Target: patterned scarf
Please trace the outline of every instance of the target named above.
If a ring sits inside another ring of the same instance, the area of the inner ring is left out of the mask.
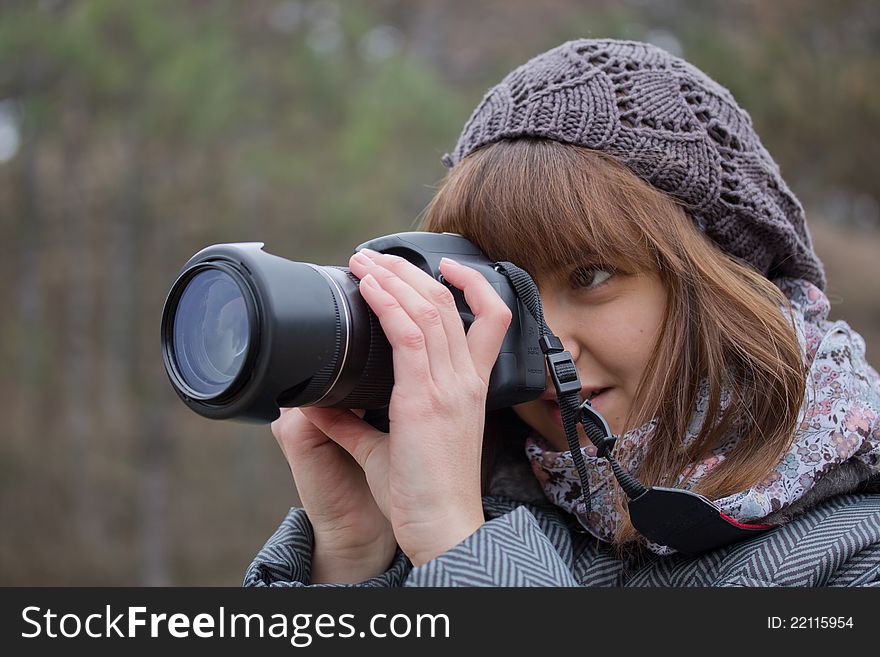
[[[774,281],[790,301],[801,351],[812,365],[794,441],[777,465],[762,482],[748,489],[714,501],[720,510],[737,521],[779,524],[791,518],[783,512],[816,497],[817,484],[843,468],[857,466],[866,476],[880,472],[880,376],[865,360],[864,339],[844,321],[829,322],[830,302],[819,288],[804,279],[781,278]],[[534,431],[526,441],[526,452],[546,497],[556,505],[574,514],[585,529],[598,538],[610,541],[620,520],[612,499],[614,477],[606,459],[597,457],[593,444],[580,448],[587,463],[592,497],[590,514],[586,515],[581,497],[581,485],[569,451],[555,452],[544,438]],[[656,419],[619,437],[617,452],[628,456],[619,462],[627,472],[637,472],[656,425]],[[690,489],[722,462],[735,445],[743,430],[734,428],[730,439],[697,465],[685,482],[681,476],[674,486]],[[684,443],[693,442],[702,426],[708,404],[708,386],[704,380]],[[648,548],[659,554],[671,554],[671,548],[648,543]],[[729,405],[729,395],[721,394],[721,412]]]

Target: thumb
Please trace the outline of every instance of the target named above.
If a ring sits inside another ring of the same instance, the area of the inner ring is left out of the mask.
[[[371,453],[380,442],[387,439],[388,435],[378,430],[361,418],[365,412],[360,409],[355,410],[334,408],[308,407],[300,407],[303,414],[328,437],[338,444],[352,456],[361,468],[365,470],[365,465]]]

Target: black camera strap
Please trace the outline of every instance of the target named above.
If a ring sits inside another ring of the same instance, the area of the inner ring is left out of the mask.
[[[524,270],[510,262],[501,261],[494,264],[495,270],[502,272],[507,276],[520,300],[537,322],[540,334],[539,343],[556,390],[568,446],[581,483],[584,512],[588,516],[591,509],[591,496],[585,460],[580,449],[576,426],[578,420],[580,400],[579,395],[581,386],[578,373],[570,353],[564,350],[561,340],[551,332],[543,316],[543,309],[536,285],[530,275]],[[606,453],[604,438],[596,445],[602,455]],[[610,440],[614,440],[609,431],[607,435]]]
[[[685,554],[696,554],[747,539],[772,527],[768,525],[742,524],[725,515],[707,498],[687,490],[658,487],[645,488],[635,477],[624,471],[612,456],[615,440],[604,417],[593,408],[588,400],[580,402],[580,380],[570,352],[565,351],[560,339],[552,333],[545,321],[537,287],[529,274],[511,262],[499,261],[493,267],[507,276],[522,303],[536,320],[540,331],[539,343],[556,390],[568,446],[581,483],[584,512],[588,517],[591,510],[591,497],[586,465],[577,434],[577,422],[581,423],[587,436],[596,448],[598,457],[607,459],[618,482],[627,496],[630,519],[636,530],[653,543],[667,546]]]

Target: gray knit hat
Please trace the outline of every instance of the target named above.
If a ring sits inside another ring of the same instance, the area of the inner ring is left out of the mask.
[[[769,278],[784,276],[806,279],[825,289],[823,265],[814,252],[801,204],[782,179],[779,168],[758,139],[748,114],[738,105],[730,92],[692,65],[655,46],[639,42],[588,39],[568,42],[536,57],[507,75],[501,83],[489,90],[464,127],[453,153],[442,158],[448,168],[481,146],[504,139],[532,136],[583,146],[612,155],[645,181],[685,203],[697,226],[727,252],[746,261]]]

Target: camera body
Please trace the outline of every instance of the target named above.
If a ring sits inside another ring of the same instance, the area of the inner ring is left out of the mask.
[[[187,406],[204,417],[268,423],[279,417],[279,407],[318,406],[387,410],[393,385],[392,350],[374,313],[359,293],[359,280],[344,266],[325,266],[287,260],[264,251],[262,242],[212,245],[200,251],[185,264],[170,290],[162,316],[162,345],[165,368],[174,389]],[[523,306],[506,276],[470,241],[454,233],[402,232],[375,238],[355,247],[401,256],[441,282],[440,259],[447,256],[482,273],[512,311],[512,319],[491,374],[487,395],[487,411],[533,400],[543,393],[546,379],[544,357],[539,346],[540,331],[534,316]],[[452,293],[466,332],[475,319],[461,291],[446,283]]]

